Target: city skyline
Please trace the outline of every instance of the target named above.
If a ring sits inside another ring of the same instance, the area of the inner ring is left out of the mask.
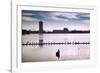
[[[51,31],[47,31],[43,29],[44,25],[43,21],[39,21],[38,24],[39,28],[38,29],[40,30],[36,30],[34,31],[30,30],[22,29],[22,34],[34,34],[32,33],[37,34],[41,34],[46,33],[44,34],[49,34],[52,33],[50,34],[57,33],[90,33],[90,30],[69,30],[69,29],[64,27],[63,30],[58,29],[54,29]]]
[[[22,10],[22,35],[21,33],[22,37],[21,45],[22,51],[22,61],[23,63],[30,62],[35,62],[52,61],[61,61],[78,60],[89,60],[90,58],[90,44],[91,46],[90,37],[90,13],[76,12],[70,12],[52,11],[42,11],[26,10]]]
[[[49,11],[37,11],[23,10],[22,13],[22,29],[33,30],[31,31],[35,30],[33,31],[39,30],[38,27],[39,29],[38,23],[41,19],[44,23],[44,30],[48,31],[52,31],[54,29],[59,29],[61,30],[63,28],[69,28],[69,30],[78,30],[76,29],[81,30],[89,30],[89,28],[90,22],[89,24],[90,20],[90,14],[88,13],[74,12],[63,12]]]

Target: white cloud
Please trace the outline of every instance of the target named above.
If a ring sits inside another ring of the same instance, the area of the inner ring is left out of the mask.
[[[44,20],[50,20],[63,21],[75,22],[80,23],[82,22],[89,23],[89,20],[85,19],[81,19],[80,16],[89,17],[89,14],[85,13],[81,13],[69,12],[44,12],[40,11],[38,12],[37,10],[37,13],[33,11],[34,12],[28,13],[24,13],[23,11],[23,20],[28,21],[32,21],[37,20],[35,21]],[[30,16],[30,17],[29,18],[29,16]],[[31,18],[31,16],[32,16],[32,17]]]
[[[78,18],[77,15],[77,13],[64,13],[60,12],[62,13],[55,12],[51,14],[54,16],[60,16],[68,18],[72,19],[70,18]]]
[[[24,16],[22,18],[23,21],[38,21],[38,19],[30,17]]]
[[[35,15],[37,14],[29,13],[24,13],[24,11],[22,15],[24,16],[27,15],[27,16],[30,15],[28,16]]]

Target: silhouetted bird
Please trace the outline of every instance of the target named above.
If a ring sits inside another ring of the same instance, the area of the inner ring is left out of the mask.
[[[56,52],[56,56],[59,60],[60,56],[60,50],[58,48],[58,51]]]

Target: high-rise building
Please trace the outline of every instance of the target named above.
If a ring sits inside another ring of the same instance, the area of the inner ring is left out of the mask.
[[[42,33],[43,33],[43,22],[41,21],[39,21],[39,32]]]

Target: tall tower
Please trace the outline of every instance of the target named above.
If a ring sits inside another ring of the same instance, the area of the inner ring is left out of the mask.
[[[39,37],[39,46],[42,47],[43,47],[43,22],[41,21],[39,21],[39,34],[40,32]]]
[[[39,32],[42,33],[43,33],[43,22],[41,21],[39,21]]]

